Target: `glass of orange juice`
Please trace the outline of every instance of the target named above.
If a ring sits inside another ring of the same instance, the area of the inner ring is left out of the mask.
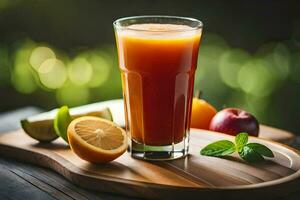
[[[126,130],[131,139],[130,150],[132,156],[136,158],[151,160],[167,160],[179,158],[187,155],[189,146],[189,130],[195,71],[197,66],[198,52],[202,29],[202,23],[198,20],[189,18],[170,16],[137,16],[119,19],[114,22],[114,26],[118,51],[119,65],[122,81],[123,94],[125,105]]]

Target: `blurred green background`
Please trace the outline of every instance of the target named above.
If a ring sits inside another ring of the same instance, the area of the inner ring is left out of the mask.
[[[153,14],[175,15],[192,17],[202,20],[205,26],[199,54],[198,68],[196,77],[195,88],[202,90],[202,97],[220,109],[224,107],[238,107],[253,113],[262,123],[289,130],[300,135],[300,129],[298,125],[300,117],[300,20],[299,3],[295,1],[190,1],[179,1],[137,0],[133,1],[69,0],[0,0],[0,112],[6,111],[25,106],[31,105],[49,109],[65,104],[74,106],[122,97],[120,76],[118,66],[112,23],[115,19],[127,16]]]

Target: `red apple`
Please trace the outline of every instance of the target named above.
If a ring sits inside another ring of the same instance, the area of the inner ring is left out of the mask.
[[[258,136],[259,132],[259,124],[257,120],[254,116],[247,112],[240,109],[234,108],[227,108],[218,112],[211,120],[209,129],[213,131],[220,132],[232,135],[236,135],[241,132],[246,132],[250,135],[254,136]]]

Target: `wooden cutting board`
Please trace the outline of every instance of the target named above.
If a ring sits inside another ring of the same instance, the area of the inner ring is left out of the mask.
[[[202,198],[217,199],[265,199],[285,196],[291,193],[300,193],[300,156],[298,151],[278,143],[256,138],[250,138],[250,142],[258,142],[264,144],[273,150],[276,157],[260,164],[248,164],[241,160],[235,155],[225,158],[220,158],[208,157],[199,155],[199,150],[207,144],[213,141],[223,139],[233,140],[232,136],[201,130],[191,129],[191,142],[190,155],[185,158],[171,161],[159,162],[149,162],[133,159],[127,152],[117,159],[109,164],[99,165],[91,164],[78,158],[61,139],[59,139],[49,144],[41,144],[30,138],[21,130],[14,132],[5,134],[0,136],[0,155],[28,162],[55,170],[57,172],[72,182],[82,187],[92,190],[123,194],[128,196],[141,197],[149,199],[198,199]]]

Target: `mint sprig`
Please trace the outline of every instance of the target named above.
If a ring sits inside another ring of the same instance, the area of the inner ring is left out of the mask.
[[[236,148],[238,152],[241,152],[242,151],[244,146],[248,143],[248,134],[246,133],[242,133],[238,134],[235,138]]]
[[[203,149],[201,150],[201,154],[204,155],[214,156],[216,157],[228,155],[234,153],[236,149],[235,148],[235,144],[233,142],[226,140],[222,140],[210,144]]]
[[[239,133],[235,138],[235,143],[232,142],[228,140],[222,140],[215,142],[212,143],[203,148],[200,152],[201,155],[219,157],[221,157],[232,154],[232,153],[237,152],[242,159],[246,161],[251,163],[255,163],[260,162],[265,160],[264,157],[269,157],[273,158],[274,156],[273,152],[267,147],[264,145],[257,143],[248,143],[248,133]]]

